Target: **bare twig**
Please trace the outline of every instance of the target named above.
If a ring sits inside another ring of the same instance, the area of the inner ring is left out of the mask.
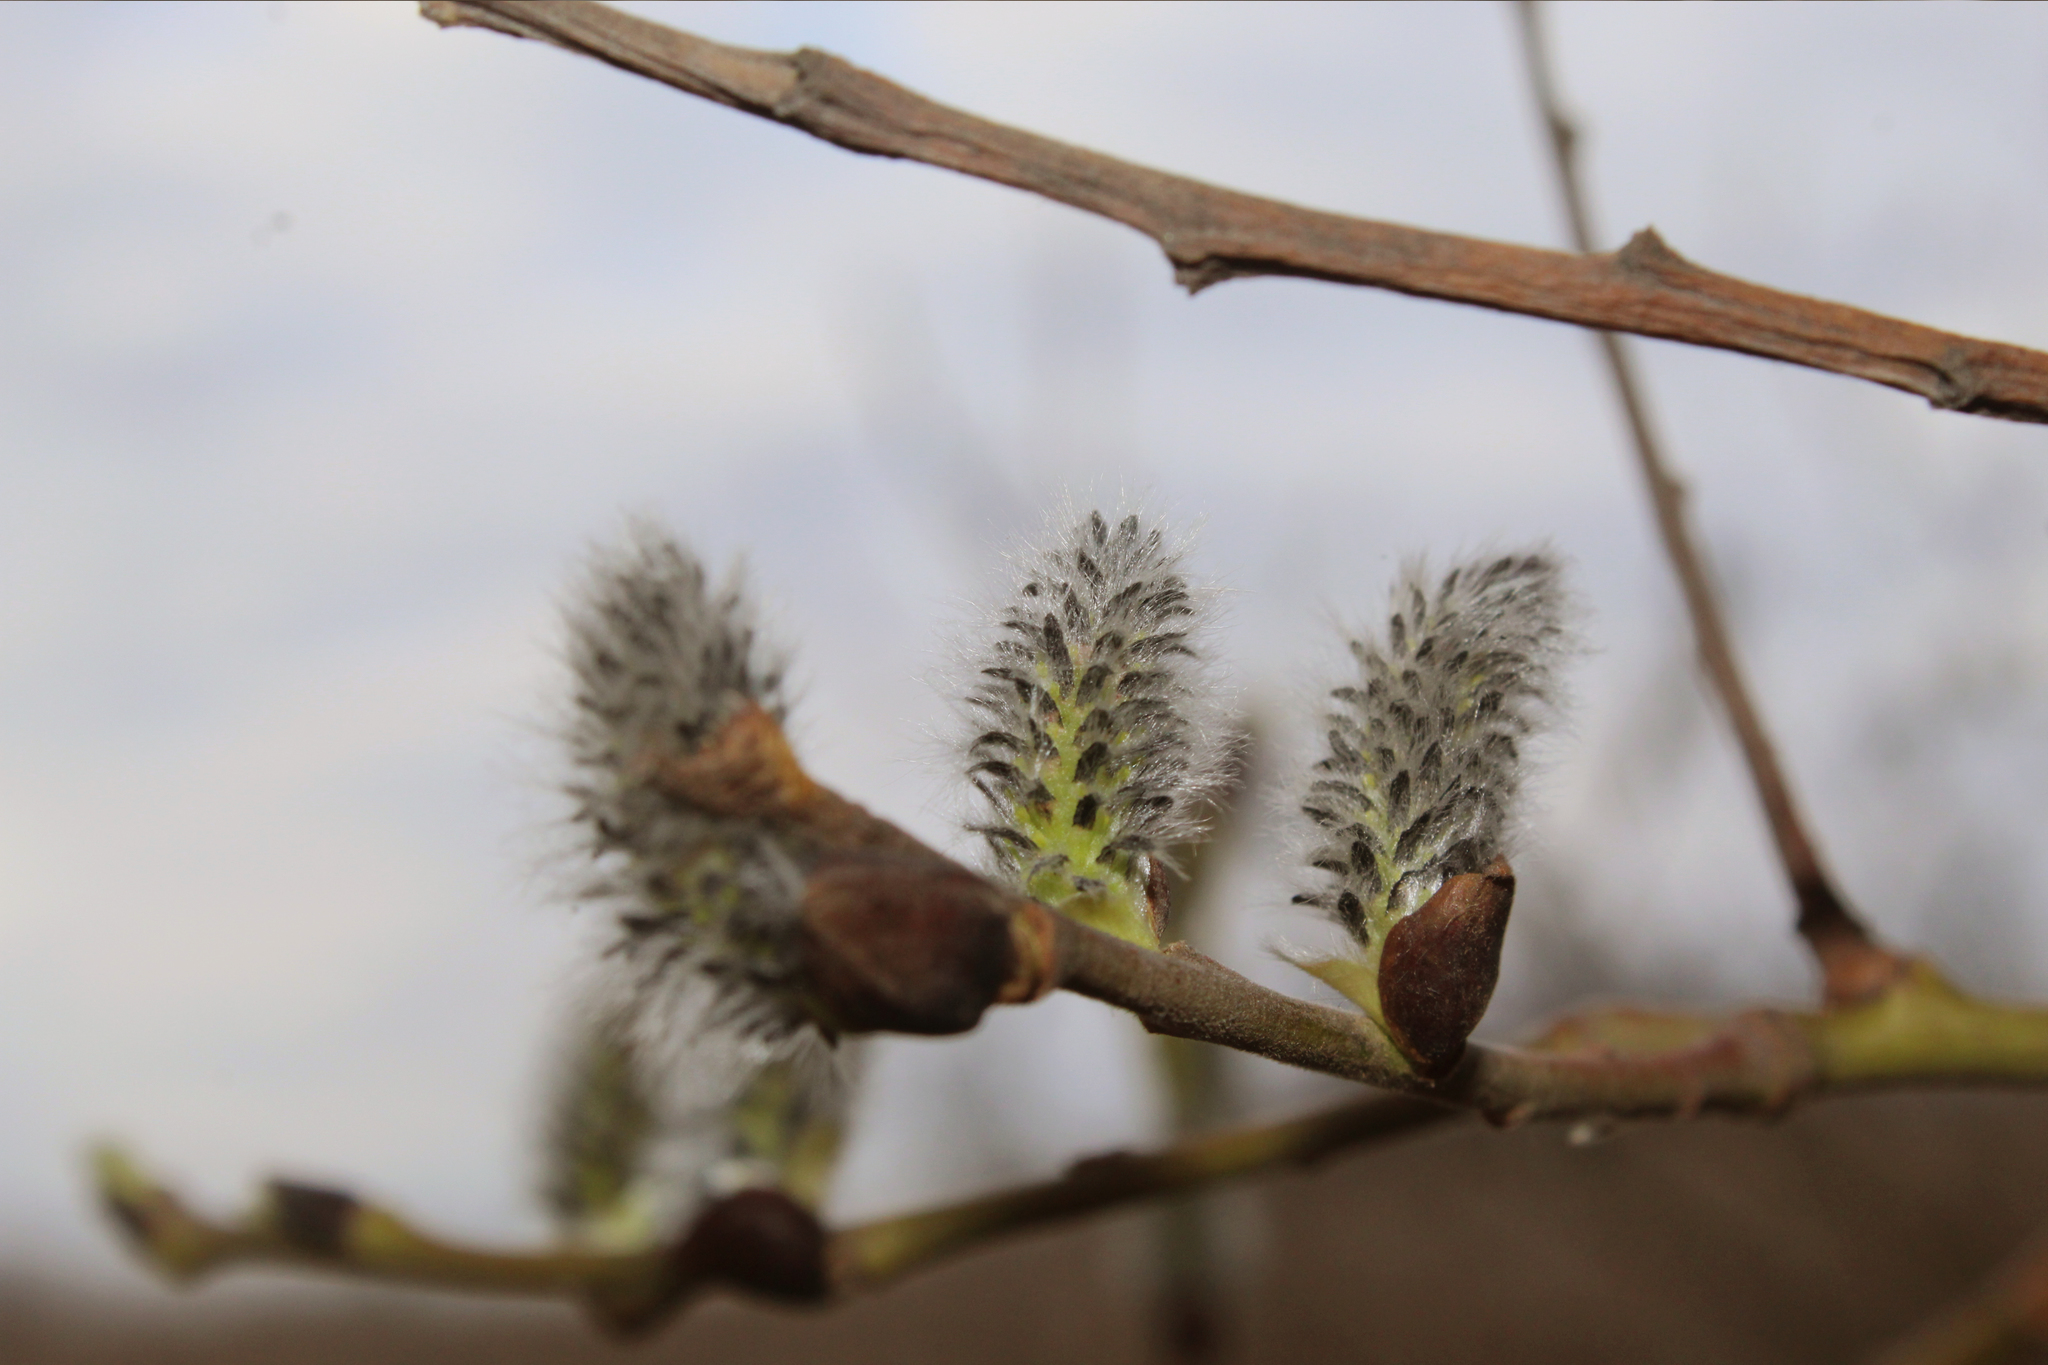
[[[2048,1346],[2048,1236],[2037,1237],[2001,1269],[1982,1290],[1888,1348],[1876,1358],[1873,1365],[1986,1365],[2032,1357],[2026,1353]]]
[[[1314,1163],[1336,1153],[1398,1137],[1459,1117],[1457,1110],[1416,1098],[1386,1096],[1369,1098],[1296,1120],[1187,1139],[1154,1153],[1119,1152],[1080,1161],[1059,1179],[919,1214],[877,1221],[836,1234],[832,1244],[835,1283],[862,1287],[883,1283],[997,1236],[1062,1221],[1141,1200],[1200,1189],[1246,1175]]]
[[[273,1182],[250,1214],[229,1224],[202,1218],[117,1151],[104,1150],[95,1158],[100,1197],[139,1252],[166,1277],[183,1283],[237,1264],[283,1264],[330,1273],[468,1291],[578,1300],[614,1331],[640,1331],[654,1325],[702,1290],[719,1285],[796,1302],[822,1302],[878,1287],[993,1240],[1115,1207],[1271,1170],[1308,1165],[1340,1152],[1395,1138],[1461,1117],[1455,1109],[1409,1097],[1373,1097],[1302,1118],[1184,1140],[1154,1153],[1116,1152],[1080,1161],[1058,1179],[919,1213],[877,1220],[805,1241],[782,1233],[764,1256],[759,1207],[743,1220],[728,1216],[739,1195],[713,1206],[678,1244],[612,1252],[551,1248],[525,1252],[471,1248],[418,1230],[395,1214],[345,1193]],[[807,1218],[775,1194],[755,1191],[779,1230]]]
[[[1367,286],[1750,354],[1868,380],[1919,395],[1935,406],[2026,421],[2048,421],[2048,354],[1975,339],[1722,276],[1683,259],[1647,228],[1616,253],[1574,255],[1314,211],[1146,168],[953,110],[814,48],[786,54],[723,45],[597,4],[562,0],[422,0],[422,13],[443,26],[471,25],[552,43],[735,109],[789,125],[853,151],[918,161],[1019,188],[1123,223],[1156,240],[1190,291],[1240,276],[1287,274]]]
[[[1741,748],[1798,905],[1797,927],[1821,965],[1828,1000],[1860,1000],[1883,988],[1901,969],[1901,960],[1877,945],[1835,888],[1808,833],[1736,657],[1705,563],[1686,521],[1684,486],[1671,472],[1650,422],[1646,399],[1623,340],[1610,330],[1595,333],[1629,429],[1665,551],[1678,578],[1692,622],[1702,667],[1722,701]],[[1516,0],[1529,77],[1549,136],[1558,183],[1577,250],[1593,253],[1595,237],[1576,158],[1577,133],[1559,97],[1536,0]]]

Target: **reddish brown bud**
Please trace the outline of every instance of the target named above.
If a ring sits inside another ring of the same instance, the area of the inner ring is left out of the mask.
[[[1156,855],[1147,858],[1146,899],[1146,917],[1155,939],[1164,940],[1170,910],[1170,887],[1165,865],[1162,859]]]
[[[619,1336],[638,1336],[658,1325],[702,1288],[720,1283],[785,1303],[816,1303],[831,1291],[826,1261],[827,1235],[814,1213],[778,1189],[746,1189],[711,1203],[700,1213],[686,1236],[643,1283],[592,1285],[585,1305],[599,1324]]]
[[[1515,888],[1515,878],[1505,859],[1498,858],[1482,873],[1451,876],[1422,908],[1398,921],[1387,935],[1379,966],[1379,992],[1382,1016],[1394,1039],[1426,1077],[1446,1075],[1462,1056],[1466,1039],[1483,1016],[1497,982],[1501,952]]]
[[[740,1191],[708,1206],[676,1252],[678,1279],[727,1283],[765,1297],[790,1302],[814,1302],[825,1297],[828,1287],[825,1261],[826,1234],[814,1213],[779,1190],[761,1188]]]
[[[820,864],[807,883],[802,908],[801,945],[803,978],[814,1004],[835,1026],[852,1032],[885,1031],[932,1035],[964,1032],[974,1026],[988,1006],[1000,1000],[1032,998],[1040,992],[1041,964],[1021,960],[1011,912],[1017,898],[959,866],[933,856],[862,853],[838,855]],[[1013,988],[1013,978],[1031,978]]]

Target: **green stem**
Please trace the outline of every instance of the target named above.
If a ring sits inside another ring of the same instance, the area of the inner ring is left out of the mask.
[[[1913,962],[1902,981],[1873,1001],[1801,1017],[1814,1051],[1818,1081],[1831,1087],[1938,1079],[1945,1081],[2039,1083],[2048,1077],[2048,1009],[1990,1003],[1963,995],[1924,962]]]

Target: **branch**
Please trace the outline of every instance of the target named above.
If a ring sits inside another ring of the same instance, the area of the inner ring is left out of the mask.
[[[993,885],[807,777],[772,718],[755,706],[734,714],[685,761],[666,765],[649,779],[709,817],[757,819],[813,863],[798,908],[801,976],[812,1005],[847,1028],[951,1034],[970,1028],[991,1004],[1030,1002],[1059,986],[1131,1010],[1154,1032],[1219,1044],[1404,1092],[1305,1120],[1184,1142],[1152,1156],[1118,1155],[1081,1163],[1059,1181],[829,1235],[809,1210],[778,1190],[748,1189],[708,1204],[678,1244],[611,1255],[570,1250],[530,1254],[489,1253],[440,1241],[345,1193],[276,1182],[251,1216],[229,1227],[202,1220],[114,1153],[101,1154],[98,1173],[105,1203],[148,1256],[177,1279],[236,1261],[271,1261],[448,1287],[580,1297],[603,1323],[623,1332],[650,1326],[703,1288],[721,1285],[804,1304],[879,1283],[1015,1230],[1303,1160],[1477,1110],[1497,1123],[1589,1115],[1690,1117],[1705,1111],[1775,1114],[1803,1095],[1845,1088],[1937,1082],[2048,1082],[2048,1011],[1993,1006],[1964,997],[1920,963],[1872,999],[1811,1014],[1757,1009],[1725,1020],[1609,1009],[1566,1020],[1525,1049],[1474,1047],[1439,1081],[1423,1076],[1367,1017],[1293,999],[1260,986],[1181,945],[1155,952],[1086,926]]]
[[[1702,557],[1686,521],[1683,484],[1672,474],[1651,426],[1646,399],[1622,340],[1610,330],[1596,334],[1628,426],[1664,548],[1679,581],[1695,633],[1701,665],[1723,703],[1750,772],[1799,908],[1797,926],[1822,967],[1826,999],[1839,1002],[1869,997],[1903,970],[1903,961],[1874,942],[1825,872],[1740,668]],[[1547,128],[1558,184],[1578,251],[1592,253],[1594,234],[1576,158],[1577,132],[1563,108],[1548,57],[1536,0],[1517,0],[1525,60],[1538,106]]]
[[[231,1225],[204,1220],[115,1151],[100,1152],[96,1164],[101,1198],[141,1254],[169,1278],[185,1282],[233,1264],[272,1264],[435,1287],[578,1300],[614,1332],[645,1331],[707,1288],[724,1286],[786,1302],[816,1304],[864,1291],[1010,1235],[1095,1212],[1317,1160],[1457,1118],[1459,1106],[1479,1108],[1498,1123],[1591,1114],[1691,1117],[1704,1111],[1777,1114],[1799,1096],[1878,1086],[1962,1081],[2030,1083],[2048,1082],[2048,1011],[2010,1009],[1969,1000],[1920,967],[1878,1002],[1814,1015],[1758,1011],[1723,1020],[1612,1009],[1564,1020],[1526,1049],[1473,1048],[1464,1065],[1429,1096],[1377,1096],[1301,1119],[1186,1140],[1151,1154],[1116,1153],[1080,1161],[1059,1179],[948,1206],[826,1233],[808,1211],[775,1190],[746,1190],[710,1205],[677,1244],[610,1253],[564,1249],[509,1253],[465,1247],[416,1230],[396,1215],[343,1193],[274,1181],[253,1213]],[[1183,1036],[1202,1037],[1210,1006],[1262,989],[1189,954],[1162,958],[1183,971],[1146,978],[1175,999],[1154,1013],[1181,1021]],[[1124,957],[1163,957],[1082,928],[1102,941],[1091,970],[1110,971]],[[1325,1044],[1350,1035],[1346,1015],[1330,1010]],[[1294,1022],[1305,1029],[1319,1007],[1304,1006]]]
[[[1704,1109],[1773,1114],[1801,1093],[1828,1086],[1994,1080],[2048,1081],[2048,1011],[1991,1005],[1961,995],[1924,963],[1907,963],[1875,993],[1813,1013],[1757,1009],[1726,1019],[1597,1013],[1570,1035],[1554,1033],[1529,1050],[1471,1046],[1422,1069],[1367,1015],[1306,1002],[1265,988],[1184,946],[1147,949],[1094,929],[987,880],[808,777],[773,718],[753,706],[732,715],[688,760],[664,765],[649,780],[709,818],[758,820],[812,864],[797,907],[798,971],[810,1009],[847,1032],[887,1031],[942,1035],[966,1031],[993,1005],[1030,1003],[1059,987],[1129,1010],[1154,1032],[1213,1043],[1336,1076],[1479,1110],[1500,1121],[1587,1115],[1688,1116]]]
[[[1456,1070],[1434,1083],[1416,1074],[1364,1015],[1300,1001],[1266,989],[1178,944],[1163,953],[1146,950],[1061,918],[1056,925],[1053,972],[1060,987],[1130,1010],[1151,1030],[1208,1042],[1478,1111],[1497,1124],[1591,1116],[1689,1118],[1705,1111],[1774,1116],[1802,1097],[1849,1089],[1963,1083],[2048,1084],[2048,1009],[1986,1003],[1958,992],[1925,963],[1911,962],[1876,996],[1815,1011],[1751,1010],[1724,1018],[1609,1008],[1567,1018],[1526,1048],[1470,1044]]]
[[[1648,228],[1617,253],[1579,255],[1493,242],[1312,210],[1153,170],[956,111],[814,48],[786,54],[723,45],[597,4],[547,0],[422,0],[422,14],[442,26],[474,26],[548,42],[753,115],[780,122],[855,152],[919,161],[1020,189],[1126,224],[1156,241],[1191,292],[1239,276],[1286,275],[1360,285],[1743,353],[1864,379],[1921,396],[1937,407],[2033,422],[2048,421],[2048,354],[1976,339],[1723,276],[1682,259]]]
[[[102,1204],[152,1266],[173,1282],[190,1282],[225,1266],[247,1263],[284,1264],[361,1277],[453,1289],[521,1295],[593,1294],[607,1301],[643,1297],[664,1278],[661,1250],[608,1255],[559,1248],[539,1253],[506,1253],[463,1247],[417,1231],[395,1215],[340,1192],[283,1182],[267,1184],[254,1210],[236,1223],[216,1223],[194,1213],[174,1194],[148,1178],[119,1149],[103,1148],[93,1155],[94,1176]]]
[[[721,1285],[789,1302],[818,1303],[881,1287],[919,1269],[1011,1235],[1110,1208],[1275,1169],[1311,1164],[1341,1151],[1399,1137],[1459,1117],[1453,1108],[1405,1097],[1372,1097],[1307,1117],[1186,1140],[1152,1153],[1115,1152],[1082,1160],[1057,1179],[907,1216],[881,1219],[825,1235],[808,1213],[774,1190],[747,1190],[710,1205],[678,1244],[612,1252],[558,1249],[508,1253],[467,1247],[421,1232],[394,1214],[340,1192],[272,1181],[250,1215],[225,1225],[202,1218],[111,1148],[94,1156],[100,1198],[138,1252],[166,1277],[181,1283],[236,1264],[275,1264],[414,1285],[580,1301],[602,1325],[623,1334],[647,1330],[707,1288]]]
[[[931,1211],[872,1222],[835,1234],[831,1250],[835,1283],[846,1288],[875,1287],[994,1238],[1148,1199],[1201,1189],[1239,1177],[1317,1162],[1338,1152],[1399,1137],[1460,1117],[1456,1110],[1424,1100],[1397,1096],[1374,1096],[1300,1119],[1188,1139],[1153,1153],[1114,1152],[1076,1162],[1062,1178]]]

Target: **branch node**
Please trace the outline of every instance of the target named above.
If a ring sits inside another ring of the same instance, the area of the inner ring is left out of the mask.
[[[442,28],[474,27],[564,47],[555,37],[543,29],[526,25],[507,15],[458,0],[420,0],[419,10],[422,16]]]
[[[1060,974],[1056,913],[1034,901],[1017,905],[1010,914],[1009,928],[1013,953],[1011,973],[996,995],[996,1004],[1028,1004],[1043,998],[1058,986]]]
[[[826,1298],[830,1288],[826,1273],[826,1234],[815,1215],[779,1190],[749,1188],[721,1200],[702,1214],[675,1255],[680,1279],[720,1280],[767,1298],[788,1303],[815,1303]]]
[[[1994,412],[1998,415],[2011,415],[1996,411],[1996,405],[1983,406],[1986,385],[1966,346],[1959,344],[1950,344],[1941,352],[1938,362],[1933,367],[1937,389],[1928,401],[1937,408],[1967,412]]]
[[[345,1251],[348,1233],[360,1202],[347,1192],[275,1179],[268,1186],[268,1222],[279,1240],[294,1250],[321,1257],[338,1257]]]
[[[1260,268],[1243,266],[1227,258],[1204,252],[1182,256],[1177,255],[1170,241],[1164,244],[1174,275],[1174,281],[1191,296],[1231,279],[1268,273]]]
[[[1646,226],[1635,234],[1615,255],[1616,266],[1629,273],[1645,276],[1661,284],[1676,285],[1682,276],[1708,273],[1670,248],[1653,226]]]

